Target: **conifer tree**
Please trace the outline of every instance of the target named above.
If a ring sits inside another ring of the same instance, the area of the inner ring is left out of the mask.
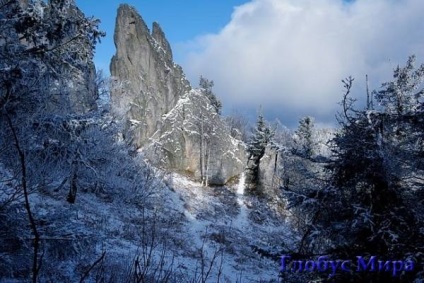
[[[395,277],[393,267],[384,267],[375,261],[375,267],[367,266],[369,272],[353,273],[357,282],[412,282],[419,277],[419,270],[411,268],[410,264],[404,262],[422,262],[424,252],[424,240],[419,228],[423,225],[424,216],[422,210],[418,208],[423,195],[422,176],[424,172],[424,159],[422,142],[424,117],[422,97],[424,93],[424,64],[415,70],[414,57],[410,57],[405,67],[398,67],[394,73],[394,80],[383,84],[381,90],[372,92],[375,98],[383,107],[375,110],[360,110],[354,107],[354,100],[349,98],[354,78],[343,80],[346,91],[341,104],[343,109],[337,118],[341,128],[332,141],[332,159],[327,165],[329,175],[326,184],[310,192],[306,190],[296,192],[297,198],[288,201],[310,219],[304,230],[298,251],[306,256],[313,254],[325,254],[335,258],[355,258],[359,255],[364,255],[365,261],[372,260],[368,255],[372,255],[383,261],[398,257],[402,261],[403,269]],[[342,282],[352,279],[352,274],[338,274],[336,280]]]
[[[298,144],[298,148],[296,149],[296,153],[307,158],[309,158],[313,156],[314,152],[314,148],[315,144],[313,140],[313,134],[314,122],[312,117],[307,116],[299,120],[299,125],[297,130],[296,133],[298,137],[297,144]]]
[[[201,87],[202,92],[210,101],[213,107],[215,108],[216,112],[216,113],[221,114],[222,103],[221,102],[216,96],[213,92],[212,89],[214,85],[214,84],[213,80],[209,80],[201,76],[200,78],[199,85],[200,89]]]
[[[262,114],[259,114],[257,119],[256,126],[253,131],[253,135],[252,137],[248,143],[248,148],[247,150],[250,157],[259,157],[259,160],[264,155],[266,146],[271,141],[273,134],[271,130],[267,124],[266,126],[266,123]]]
[[[257,119],[256,126],[253,131],[253,135],[248,143],[247,147],[247,151],[249,156],[246,171],[246,182],[247,188],[250,193],[259,195],[263,192],[260,191],[260,180],[259,175],[260,159],[264,156],[267,145],[271,144],[274,133],[266,123],[261,112]]]

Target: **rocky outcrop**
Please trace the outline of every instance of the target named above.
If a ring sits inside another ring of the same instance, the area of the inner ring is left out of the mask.
[[[200,90],[192,90],[179,100],[176,106],[167,114],[163,118],[163,128],[152,137],[153,142],[143,150],[150,161],[156,166],[165,168],[188,175],[209,185],[221,185],[226,183],[232,178],[239,175],[243,170],[246,163],[245,148],[242,142],[231,137],[229,129],[216,112],[209,100]]]
[[[267,146],[265,150],[265,155],[260,159],[259,174],[259,190],[266,195],[275,195],[274,190],[279,189],[281,184],[280,175],[280,163],[281,153],[276,149],[271,146]]]
[[[169,43],[165,37],[165,35],[160,26],[158,23],[154,22],[152,26],[152,36],[153,38],[163,51],[163,53],[165,57],[166,62],[170,63],[170,65],[173,65],[173,59],[171,47]]]
[[[222,185],[240,174],[243,170],[246,162],[244,146],[242,142],[231,137],[230,131],[221,118],[207,96],[200,90],[192,90],[182,71],[181,67],[173,63],[172,49],[158,23],[154,23],[151,34],[141,17],[133,8],[127,5],[121,5],[118,10],[114,38],[117,51],[111,62],[111,73],[116,82],[111,94],[112,110],[126,122],[123,135],[126,140],[136,146],[154,166],[189,175],[195,179],[211,185]]]
[[[179,98],[191,88],[183,73],[181,67],[173,63],[171,48],[160,27],[156,22],[153,26],[153,34],[151,34],[147,26],[135,9],[127,5],[121,5],[118,10],[114,38],[117,51],[113,57],[110,67],[111,74],[123,87],[114,89],[111,94],[112,108],[127,120],[125,132],[125,137],[131,137],[133,144],[137,147],[143,146],[154,133],[160,129],[160,121],[162,116],[170,111],[176,104]]]
[[[258,156],[250,156],[245,167],[245,190],[247,194],[263,197],[271,196],[275,196],[281,185],[281,164],[280,166],[281,151],[270,145],[266,145],[263,156],[259,158]]]

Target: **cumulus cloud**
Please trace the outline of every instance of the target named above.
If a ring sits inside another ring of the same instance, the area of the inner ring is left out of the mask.
[[[215,91],[222,100],[226,109],[257,109],[261,104],[268,119],[278,117],[290,126],[294,126],[299,118],[306,115],[313,115],[320,123],[331,123],[337,110],[342,91],[341,79],[351,75],[356,77],[357,94],[363,95],[366,74],[370,75],[371,87],[378,88],[381,83],[390,79],[393,68],[406,62],[409,55],[416,54],[419,62],[424,62],[424,22],[421,15],[424,10],[424,0],[359,0],[348,2],[340,0],[254,0],[235,8],[230,21],[218,34],[209,34],[197,38],[187,45],[189,50],[182,64],[188,76],[194,84],[200,75],[215,80]]]

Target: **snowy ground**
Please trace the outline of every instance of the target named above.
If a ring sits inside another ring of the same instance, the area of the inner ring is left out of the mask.
[[[184,226],[186,227],[185,236],[192,242],[193,246],[200,247],[202,246],[204,236],[208,237],[207,242],[207,252],[210,256],[217,247],[224,247],[223,277],[229,282],[277,282],[279,266],[277,262],[262,258],[252,251],[251,245],[256,245],[264,248],[277,246],[284,242],[290,241],[290,233],[283,215],[276,215],[267,205],[256,206],[252,204],[252,200],[244,195],[244,175],[242,175],[238,184],[233,187],[204,187],[183,177],[176,174],[172,174],[167,177],[167,183],[175,193],[169,195],[183,202],[183,212],[187,221]],[[261,224],[256,223],[251,215],[256,213],[261,215],[264,220]],[[216,275],[209,282],[217,282]],[[190,262],[191,267],[195,266],[195,262]],[[174,205],[179,202],[174,201]]]
[[[102,253],[107,252],[102,272],[114,277],[117,283],[124,276],[134,271],[131,267],[137,259],[142,265],[148,263],[152,266],[158,266],[163,259],[163,273],[168,269],[179,276],[178,282],[219,282],[236,282],[278,282],[278,262],[263,258],[253,251],[252,245],[264,248],[278,247],[282,243],[291,243],[293,238],[283,215],[278,214],[271,206],[244,195],[244,176],[240,177],[240,182],[232,187],[205,187],[175,173],[163,176],[164,182],[147,201],[133,198],[126,192],[101,192],[79,191],[75,205],[66,202],[66,189],[51,190],[31,195],[31,202],[42,239],[42,246],[49,250],[43,257],[42,276],[40,280],[46,282],[76,282]],[[9,265],[11,277],[18,277],[28,269],[32,250],[29,241],[31,237],[24,211],[22,206],[14,224],[24,231],[21,241],[28,246],[27,251],[0,259],[0,264],[17,263]],[[0,281],[6,277],[4,274],[0,274]],[[99,273],[100,263],[96,268]]]

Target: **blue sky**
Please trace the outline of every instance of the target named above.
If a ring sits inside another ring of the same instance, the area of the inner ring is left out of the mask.
[[[260,105],[267,120],[279,119],[284,124],[292,128],[296,126],[299,119],[307,115],[313,116],[320,126],[333,126],[343,90],[341,80],[351,75],[355,78],[353,92],[361,104],[365,98],[365,74],[369,76],[371,89],[378,89],[382,83],[391,79],[394,67],[404,65],[410,55],[416,54],[418,63],[424,63],[424,23],[423,19],[424,1],[419,0],[252,0],[148,0],[142,1],[128,1],[127,3],[135,7],[149,26],[155,21],[159,22],[171,45],[176,62],[182,66],[189,80],[196,87],[200,74],[215,81],[214,91],[223,103],[223,113],[228,114],[235,110],[254,118]],[[98,68],[108,70],[111,57],[114,53],[113,34],[116,12],[120,1],[76,0],[79,6],[87,16],[94,16],[100,19],[107,36],[97,48],[95,61]]]
[[[172,47],[174,55],[174,59],[178,64],[182,60],[183,55],[178,47],[182,44],[202,35],[219,32],[230,20],[234,7],[249,1],[244,0],[227,0],[223,1],[203,0],[160,0],[130,1],[123,2],[118,0],[96,1],[98,0],[76,0],[78,7],[88,16],[93,16],[101,20],[101,29],[106,32],[106,36],[96,48],[96,66],[108,71],[110,59],[115,52],[115,48],[113,42],[113,35],[116,15],[119,4],[126,3],[134,6],[141,15],[150,29],[154,21],[158,22],[165,32],[166,36]]]

